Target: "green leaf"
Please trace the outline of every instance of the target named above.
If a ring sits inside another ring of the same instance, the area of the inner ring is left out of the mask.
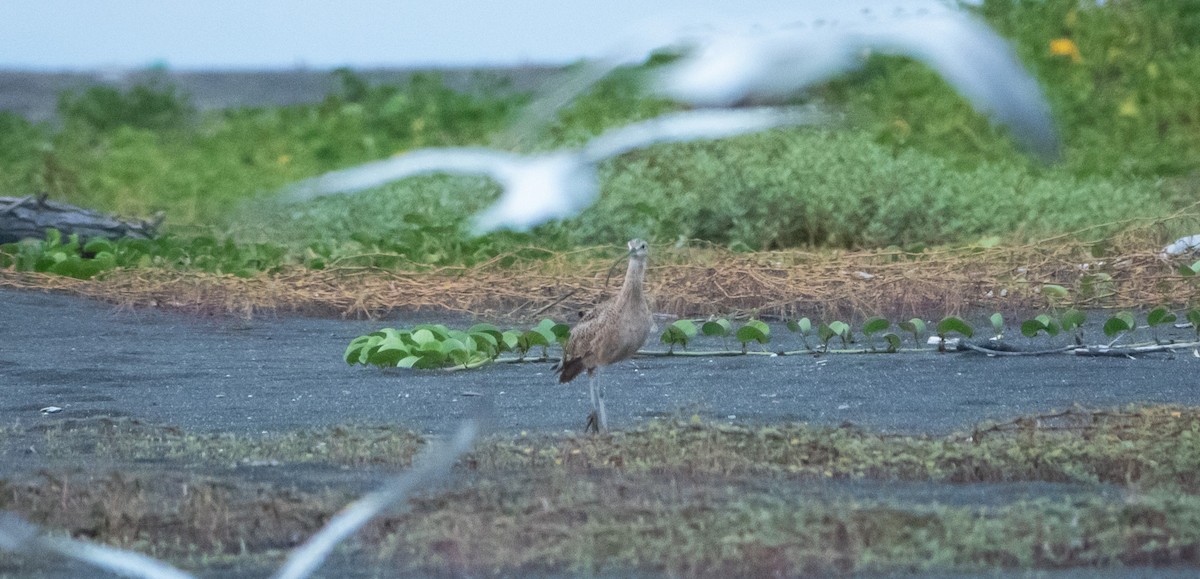
[[[1147,317],[1147,324],[1152,327],[1164,324],[1174,323],[1177,319],[1177,316],[1173,313],[1163,307],[1158,307],[1151,311]]]
[[[411,337],[418,346],[423,346],[429,343],[433,342],[435,343],[439,341],[439,338],[435,336],[433,332],[427,326],[412,332]]]
[[[512,351],[518,349],[519,345],[521,342],[521,333],[514,330],[507,330],[502,333],[502,338],[501,342],[507,351]]]
[[[398,343],[391,343],[393,344],[384,345],[374,350],[368,358],[367,363],[377,366],[384,367],[393,367],[402,359],[410,355],[409,349]]]
[[[686,346],[688,342],[688,337],[680,329],[673,326],[668,326],[661,335],[660,342],[664,344]]]
[[[787,325],[788,329],[793,332],[798,332],[804,335],[808,335],[812,329],[812,324],[808,317],[804,317],[798,320],[788,320]]]
[[[359,357],[357,361],[360,364],[367,365],[370,357],[374,352],[381,345],[385,338],[377,334],[373,334],[371,335],[365,336],[366,339],[359,350]]]
[[[568,325],[561,323],[556,323],[551,328],[551,332],[555,337],[555,341],[561,346],[565,346],[569,340],[570,334],[570,328]]]
[[[677,320],[666,328],[661,337],[661,342],[665,344],[687,346],[690,339],[696,335],[697,329],[694,323],[689,320]]]
[[[851,331],[849,324],[841,321],[834,321],[829,324],[830,329],[834,332],[834,334],[842,338],[844,341],[848,341]]]
[[[744,345],[752,341],[755,341],[761,344],[766,344],[769,340],[769,328],[765,323],[758,320],[749,320],[745,325],[738,329],[735,337]]]
[[[831,328],[829,324],[822,323],[818,328],[818,338],[824,343],[829,343],[827,342],[838,334]]]
[[[527,350],[535,346],[549,346],[553,338],[551,333],[549,339],[545,333],[539,331],[535,328],[523,333],[520,338],[519,349],[523,350]]]
[[[1043,294],[1051,298],[1064,298],[1068,297],[1068,290],[1063,286],[1055,284],[1044,284],[1041,289]]]
[[[913,334],[916,341],[920,341],[920,337],[926,332],[926,325],[924,321],[919,318],[913,318],[909,320],[901,322],[897,325],[903,330]]]
[[[1035,319],[1030,319],[1021,323],[1020,328],[1022,335],[1029,337],[1033,337],[1045,329],[1045,324]]]
[[[1083,326],[1086,320],[1086,314],[1076,309],[1070,309],[1061,315],[1061,323],[1064,331],[1070,331]]]
[[[1004,319],[1002,315],[998,312],[991,314],[989,319],[994,330],[997,335],[1003,333],[1004,327]]]
[[[418,369],[434,369],[439,368],[445,365],[447,359],[446,355],[439,351],[426,351],[419,354],[419,360],[412,364],[411,368]]]
[[[414,326],[412,331],[414,335],[420,331],[427,331],[435,338],[440,341],[446,339],[449,335],[450,331],[448,327],[442,324],[419,324]]]
[[[973,331],[972,327],[960,318],[953,316],[948,316],[940,321],[937,326],[937,331],[938,335],[943,337],[952,332],[958,333],[967,338],[973,337]]]
[[[467,331],[468,334],[475,335],[484,334],[492,336],[497,344],[503,340],[502,333],[499,328],[491,324],[483,323],[477,323],[469,328]]]
[[[83,251],[90,254],[96,254],[102,252],[112,253],[116,251],[115,245],[108,239],[96,237],[89,240],[84,246]]]
[[[874,334],[888,329],[891,325],[890,321],[878,317],[874,317],[867,320],[864,324],[862,330],[863,334],[870,336]]]
[[[1113,337],[1120,333],[1129,331],[1133,329],[1136,323],[1131,313],[1125,312],[1120,312],[1107,320],[1104,325],[1103,330],[1106,336]]]
[[[693,321],[686,319],[682,319],[672,322],[671,327],[677,328],[681,331],[688,337],[695,337],[697,334],[697,327]]]
[[[899,351],[902,342],[900,337],[894,333],[889,333],[882,335],[887,344],[887,352],[891,353],[895,353]]]
[[[719,319],[705,322],[701,327],[701,331],[705,336],[720,337],[728,336],[732,331],[731,323],[726,319]]]
[[[444,354],[449,355],[454,352],[459,352],[466,353],[475,349],[473,348],[468,348],[464,341],[451,337],[443,341],[439,344],[440,348],[438,349]]]
[[[404,368],[413,368],[415,364],[421,360],[421,356],[411,355],[399,360],[396,364],[397,367]]]
[[[476,344],[478,349],[487,348],[494,350],[498,350],[503,335],[498,331],[494,333],[481,331],[472,331],[468,334]]]
[[[351,341],[344,353],[344,359],[347,364],[352,365],[360,363],[360,354],[370,336],[361,336]]]
[[[1193,329],[1198,333],[1200,333],[1200,308],[1195,308],[1188,310],[1186,315],[1186,319],[1193,325]]]

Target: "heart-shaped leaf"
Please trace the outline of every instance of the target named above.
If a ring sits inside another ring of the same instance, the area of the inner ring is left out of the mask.
[[[705,322],[701,327],[701,331],[705,336],[718,337],[724,337],[729,335],[732,331],[731,323],[725,318]]]

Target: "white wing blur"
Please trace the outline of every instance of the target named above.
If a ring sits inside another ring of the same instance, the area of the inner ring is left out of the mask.
[[[1022,145],[1047,159],[1057,156],[1058,139],[1046,102],[1035,80],[1025,71],[1007,42],[986,26],[962,11],[945,9],[921,10],[851,9],[852,3],[829,19],[821,19],[765,30],[719,34],[692,40],[693,48],[684,58],[660,72],[657,90],[674,98],[703,106],[727,106],[751,97],[764,100],[779,99],[860,65],[871,50],[912,57],[932,67],[979,109],[997,121],[1009,126]]]
[[[484,148],[434,148],[418,150],[395,157],[324,174],[289,186],[285,190],[283,201],[299,202],[330,194],[355,192],[379,186],[401,179],[427,173],[455,173],[486,174],[506,186],[514,171],[518,171],[524,160],[520,155]]]
[[[661,143],[723,138],[761,131],[782,126],[808,124],[827,123],[834,120],[834,116],[812,107],[780,108],[759,108],[727,110],[700,110],[667,114],[648,120],[611,130],[591,140],[584,146],[581,155],[585,162],[595,163],[607,158],[619,155],[631,150]]]
[[[476,235],[499,229],[509,229],[523,231],[549,220],[574,216],[595,201],[600,191],[594,163],[585,162],[578,151],[566,151],[557,153],[524,157],[520,171],[512,173],[499,200],[473,220],[473,231]]]

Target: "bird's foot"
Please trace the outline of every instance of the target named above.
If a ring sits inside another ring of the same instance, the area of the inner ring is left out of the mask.
[[[599,427],[600,425],[597,412],[593,410],[588,416],[585,426],[585,432],[592,432],[599,433]]]

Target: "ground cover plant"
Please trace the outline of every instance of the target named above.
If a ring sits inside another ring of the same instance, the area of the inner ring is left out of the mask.
[[[458,483],[412,500],[408,509],[371,524],[328,565],[331,573],[348,564],[382,574],[444,570],[469,574],[651,572],[710,575],[857,572],[959,572],[988,569],[1048,569],[1153,564],[1197,565],[1200,539],[1196,532],[1200,421],[1195,408],[1160,406],[1091,411],[1075,409],[987,424],[945,437],[882,435],[850,427],[829,428],[790,424],[742,426],[678,416],[610,436],[507,434],[485,438],[458,464]],[[390,466],[406,467],[425,440],[402,429],[355,428],[285,434],[272,438],[193,434],[133,421],[100,419],[64,422],[57,426],[11,428],[5,454],[29,446],[52,451],[43,471],[4,477],[0,508],[75,536],[145,552],[188,569],[233,568],[267,570],[357,494],[342,480],[353,475],[358,487],[386,476]],[[43,569],[47,559],[0,553],[0,571],[19,573]],[[73,467],[82,459],[123,468],[123,473]],[[859,493],[867,488],[890,489],[865,500]],[[993,496],[981,503],[973,484]]]
[[[997,312],[988,317],[994,331],[993,338],[970,341],[977,332],[972,324],[956,316],[947,316],[933,324],[917,318],[896,322],[896,328],[913,337],[908,341],[896,332],[888,332],[894,322],[880,316],[869,317],[856,327],[844,321],[814,322],[808,317],[784,321],[784,327],[798,336],[802,349],[773,344],[770,325],[754,318],[734,322],[725,317],[674,320],[663,328],[656,341],[667,349],[642,348],[638,356],[694,356],[703,357],[761,355],[774,356],[899,353],[903,351],[973,351],[995,356],[1070,354],[1081,356],[1130,356],[1200,348],[1200,308],[1193,308],[1179,315],[1161,306],[1148,312],[1142,325],[1132,312],[1122,311],[1106,317],[1101,326],[1105,343],[1084,342],[1084,328],[1088,314],[1071,308],[1058,315],[1039,314],[1020,323],[1019,330],[1024,337],[1051,340],[1066,332],[1072,339],[1069,345],[1035,345],[1017,349],[1002,341],[1005,327],[1003,315]],[[347,364],[405,368],[464,370],[494,363],[547,362],[553,345],[555,359],[561,360],[561,350],[569,340],[571,327],[547,318],[530,328],[503,330],[489,323],[478,323],[463,331],[440,324],[420,324],[411,328],[386,328],[352,339],[342,356]],[[1160,329],[1171,327],[1181,316],[1189,321],[1179,326],[1191,328],[1196,339],[1160,339]],[[688,349],[689,344],[699,335],[720,339],[724,349]],[[1140,328],[1150,330],[1150,341],[1140,342],[1124,339]],[[932,328],[932,347],[925,339],[926,328]],[[835,349],[831,343],[837,337],[841,347]],[[532,350],[540,347],[540,356],[534,358]],[[740,349],[731,349],[730,343],[740,344]]]
[[[864,70],[814,91],[813,96],[850,111],[848,126],[825,130],[785,131],[718,142],[658,147],[635,152],[606,166],[602,201],[580,217],[540,228],[531,235],[505,234],[471,239],[463,226],[467,217],[495,197],[495,186],[483,179],[438,177],[408,180],[358,198],[326,200],[304,208],[247,208],[245,203],[302,177],[420,147],[500,143],[526,98],[494,82],[471,94],[447,90],[436,75],[419,75],[404,86],[371,86],[349,71],[340,71],[342,88],[320,103],[199,113],[168,80],[123,91],[98,87],[62,96],[57,123],[38,125],[4,114],[0,186],[12,195],[48,191],[54,198],[133,216],[164,209],[174,239],[164,253],[204,254],[205,244],[234,242],[277,257],[220,268],[225,271],[273,271],[281,264],[311,267],[354,256],[378,255],[380,263],[402,268],[415,264],[470,265],[531,244],[557,251],[581,245],[614,244],[636,236],[660,243],[692,238],[741,250],[807,247],[919,249],[931,245],[971,243],[994,235],[1007,242],[1079,230],[1136,217],[1162,218],[1195,199],[1197,91],[1196,13],[1186,4],[1113,2],[1100,7],[1058,0],[1050,2],[986,2],[979,12],[1013,40],[1024,61],[1044,84],[1064,134],[1064,162],[1042,167],[1026,158],[931,72],[905,59],[875,57]],[[613,126],[653,116],[676,105],[644,97],[637,89],[637,69],[606,80],[518,149],[541,150],[572,145]],[[2,267],[26,269],[28,262],[7,259]],[[1090,230],[1094,240],[1121,226]],[[1154,240],[1164,243],[1177,231],[1163,231]]]

